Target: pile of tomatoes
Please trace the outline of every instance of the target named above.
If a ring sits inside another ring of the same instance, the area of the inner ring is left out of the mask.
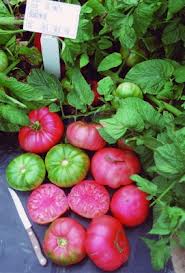
[[[131,148],[125,145],[121,148],[108,146],[99,133],[100,124],[76,121],[67,126],[65,134],[64,124],[58,114],[50,112],[47,106],[43,108],[31,111],[29,115],[30,125],[20,129],[18,138],[21,148],[26,152],[13,159],[6,168],[7,181],[12,188],[22,191],[32,191],[27,202],[27,208],[30,218],[38,224],[46,224],[51,223],[45,234],[43,242],[43,249],[45,253],[54,263],[65,266],[78,263],[87,255],[101,270],[110,271],[118,268],[128,260],[130,251],[129,242],[123,227],[134,227],[145,222],[149,212],[149,204],[146,193],[142,192],[131,180],[130,176],[141,171],[140,161]],[[92,219],[86,230],[77,220],[68,217],[60,217],[69,209],[82,217]],[[50,182],[43,183],[46,173]],[[110,196],[110,188],[114,189],[113,197]],[[64,135],[65,135],[65,143],[59,143]],[[91,171],[92,180],[87,177]],[[71,188],[67,195],[65,188]],[[91,151],[92,157],[86,151]]]

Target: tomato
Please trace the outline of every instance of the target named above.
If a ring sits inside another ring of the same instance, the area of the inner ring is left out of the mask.
[[[125,60],[127,66],[131,67],[144,60],[144,58],[145,54],[143,50],[141,50],[137,45],[136,48],[130,49],[131,50],[122,47],[120,51],[121,54],[123,59]]]
[[[8,58],[6,54],[3,50],[0,50],[0,72],[3,72],[8,66]]]
[[[96,106],[102,101],[100,99],[101,97],[97,90],[98,84],[99,83],[95,80],[91,80],[90,82],[92,91],[93,91],[94,95],[94,99],[92,104],[95,106]]]
[[[81,121],[77,121],[72,123],[67,127],[66,137],[67,135],[67,140],[73,145],[77,147],[93,151],[98,150],[102,148],[106,145],[106,143],[102,137],[100,135],[98,131],[99,128],[101,128],[101,125],[93,123],[88,123]]]
[[[6,169],[6,177],[9,185],[13,188],[17,190],[24,191],[28,191],[37,188],[43,181],[45,177],[46,172],[44,162],[41,157],[35,154],[29,153],[25,153],[13,159],[8,165]]]
[[[101,150],[100,150],[95,153],[92,159],[91,167],[92,173],[97,183],[105,185],[107,185],[112,188],[117,188],[123,185],[131,184],[133,182],[130,178],[130,176],[134,174],[139,173],[141,168],[139,160],[135,154],[133,152],[119,149],[115,148],[108,147]]]
[[[59,265],[63,265],[63,266],[75,264],[79,262],[86,256],[85,245],[86,232],[82,225],[75,220],[67,217],[57,219],[50,225],[45,234],[43,242],[43,249],[47,257],[51,259],[51,261]]]
[[[59,142],[61,138],[63,135],[64,130],[64,126],[62,121],[58,114],[49,111],[48,107],[44,107],[39,109],[31,111],[29,114],[30,124],[30,126],[22,127],[19,132],[18,139],[19,137],[19,143],[21,147],[23,150],[35,153],[42,153],[46,152],[52,147]]]
[[[109,211],[110,197],[108,191],[106,190],[104,186],[97,184],[95,181],[91,180],[84,180],[72,188],[71,192],[69,193],[68,198],[69,207],[76,213],[83,217],[88,218],[93,218],[107,213],[108,209]]]
[[[142,224],[146,219],[149,213],[149,201],[145,198],[147,198],[147,194],[140,190],[137,186],[133,185],[128,185],[126,186],[121,188],[117,191],[114,194],[111,201],[111,211],[114,216],[124,225],[128,226],[129,227],[133,227]]]
[[[76,184],[84,179],[88,171],[90,166],[90,162],[89,158],[87,154],[81,150],[69,144],[59,144],[55,146],[47,153],[45,160],[46,168],[48,172],[48,176],[50,181],[51,181],[55,184],[61,187],[70,187]]]
[[[123,150],[133,151],[133,148],[125,143],[125,139],[124,138],[120,138],[117,142],[118,149],[119,148]]]
[[[87,230],[86,244],[86,250],[89,257],[96,265],[96,266],[105,271],[112,271],[118,268],[127,261],[130,253],[130,249],[129,242],[126,236],[122,226],[120,222],[116,219],[111,216],[106,215],[100,216],[93,219],[90,225]]]
[[[33,44],[34,42],[34,47],[36,47],[41,53],[41,42],[40,41],[41,37],[41,33],[35,33],[34,37],[34,41]]]
[[[136,84],[129,82],[124,82],[120,84],[119,84],[116,90],[115,91],[114,95],[118,97],[119,98],[124,98],[122,99],[129,97],[137,97],[142,99],[143,97],[143,95],[141,89]]]
[[[27,210],[28,208],[29,215],[33,222],[35,222],[39,224],[45,224],[53,221],[61,215],[65,213],[67,211],[68,207],[68,203],[67,198],[63,190],[54,185],[50,183],[47,183],[40,186],[32,192],[28,199],[27,206]]]

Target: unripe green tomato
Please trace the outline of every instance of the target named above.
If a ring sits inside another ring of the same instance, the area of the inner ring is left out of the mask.
[[[131,67],[144,60],[143,59],[143,58],[134,51],[131,50],[129,55],[127,59],[126,58],[126,62],[127,66]]]
[[[137,97],[143,99],[143,95],[141,89],[136,84],[129,82],[124,82],[120,84],[119,84],[116,90],[115,91],[115,95],[116,97],[123,98],[123,99],[129,97]]]
[[[120,50],[120,54],[121,54],[123,59],[124,59],[127,66],[131,67],[144,60],[144,58],[140,55],[143,55],[144,57],[145,54],[142,50],[137,47],[129,50],[130,49],[124,48],[122,47]]]
[[[8,58],[6,54],[3,50],[0,50],[0,72],[3,72],[8,66]]]

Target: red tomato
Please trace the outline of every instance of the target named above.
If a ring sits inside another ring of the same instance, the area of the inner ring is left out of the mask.
[[[52,184],[48,183],[47,183],[40,186],[32,192],[28,199],[27,206],[30,218],[35,222],[39,224],[44,224],[49,223],[53,221],[68,210],[68,205],[67,198],[63,190]]]
[[[75,212],[81,216],[87,218],[93,218],[107,213],[108,209],[109,211],[110,197],[108,191],[106,190],[104,186],[97,184],[95,181],[91,180],[85,180],[73,187],[69,195],[68,194],[68,199],[69,207]]]
[[[35,33],[34,38],[34,47],[36,47],[41,53],[41,44],[40,40],[41,36],[41,33]]]
[[[22,127],[19,132],[18,139],[19,137],[19,143],[21,147],[23,150],[35,153],[42,153],[46,152],[52,147],[59,142],[63,134],[64,130],[64,126],[62,121],[58,114],[49,111],[48,107],[44,107],[39,109],[31,111],[29,114],[30,124],[31,122],[30,126]]]
[[[101,102],[100,99],[101,97],[97,90],[98,84],[99,83],[95,80],[91,80],[90,82],[92,90],[94,94],[94,99],[92,104],[95,106],[96,106]]]
[[[67,127],[67,130],[66,135],[69,142],[70,143],[75,146],[81,148],[93,151],[98,150],[102,148],[106,145],[106,143],[102,137],[100,135],[97,129],[101,128],[101,125],[93,123],[88,123],[81,121],[77,121],[72,123]]]
[[[106,215],[94,218],[91,223],[87,230],[86,245],[86,249],[87,253],[90,258],[96,265],[96,266],[105,271],[112,271],[118,268],[127,261],[129,256],[130,250],[129,242],[126,236],[122,226],[120,222],[116,219],[111,216]]]
[[[60,218],[55,220],[49,227],[45,234],[43,244],[43,248],[45,253],[47,257],[51,259],[51,261],[59,265],[68,265],[75,264],[79,262],[86,256],[85,245],[86,232],[82,225],[75,220],[67,217],[65,218]]]
[[[111,201],[111,211],[114,216],[124,225],[131,227],[133,227],[142,224],[146,219],[149,213],[149,201],[145,198],[147,198],[147,194],[141,191],[137,186],[133,185],[128,185],[126,186],[121,188],[117,191],[114,194]]]
[[[112,188],[117,188],[123,185],[131,184],[133,182],[130,178],[130,176],[134,174],[139,173],[141,168],[140,165],[139,159],[137,157],[133,152],[119,149],[115,148],[108,147],[100,150],[95,153],[92,159],[91,168],[92,173],[97,183],[104,185],[107,185]]]

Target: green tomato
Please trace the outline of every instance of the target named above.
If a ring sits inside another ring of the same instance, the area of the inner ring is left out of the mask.
[[[24,191],[29,191],[34,189],[38,187],[43,181],[45,177],[46,171],[43,159],[39,156],[35,154],[31,153],[25,153],[13,159],[8,165],[6,171],[6,175],[8,183],[11,187],[17,190]]]
[[[144,60],[145,59],[141,56],[143,55],[143,57],[145,53],[140,49],[137,47],[138,48],[134,48],[129,50],[125,48],[121,48],[120,52],[122,56],[122,57],[125,61],[127,66],[131,67]]]
[[[129,82],[124,82],[120,84],[119,84],[116,90],[115,91],[115,96],[119,98],[124,98],[122,99],[129,97],[137,97],[143,99],[143,95],[141,89],[136,84]]]
[[[45,160],[46,168],[48,172],[48,176],[49,180],[60,187],[70,187],[76,184],[85,178],[90,166],[90,161],[88,155],[80,149],[73,146],[69,144],[59,144],[50,149],[50,150],[47,154]]]
[[[3,50],[0,50],[0,72],[3,72],[8,66],[8,58],[6,54]]]

